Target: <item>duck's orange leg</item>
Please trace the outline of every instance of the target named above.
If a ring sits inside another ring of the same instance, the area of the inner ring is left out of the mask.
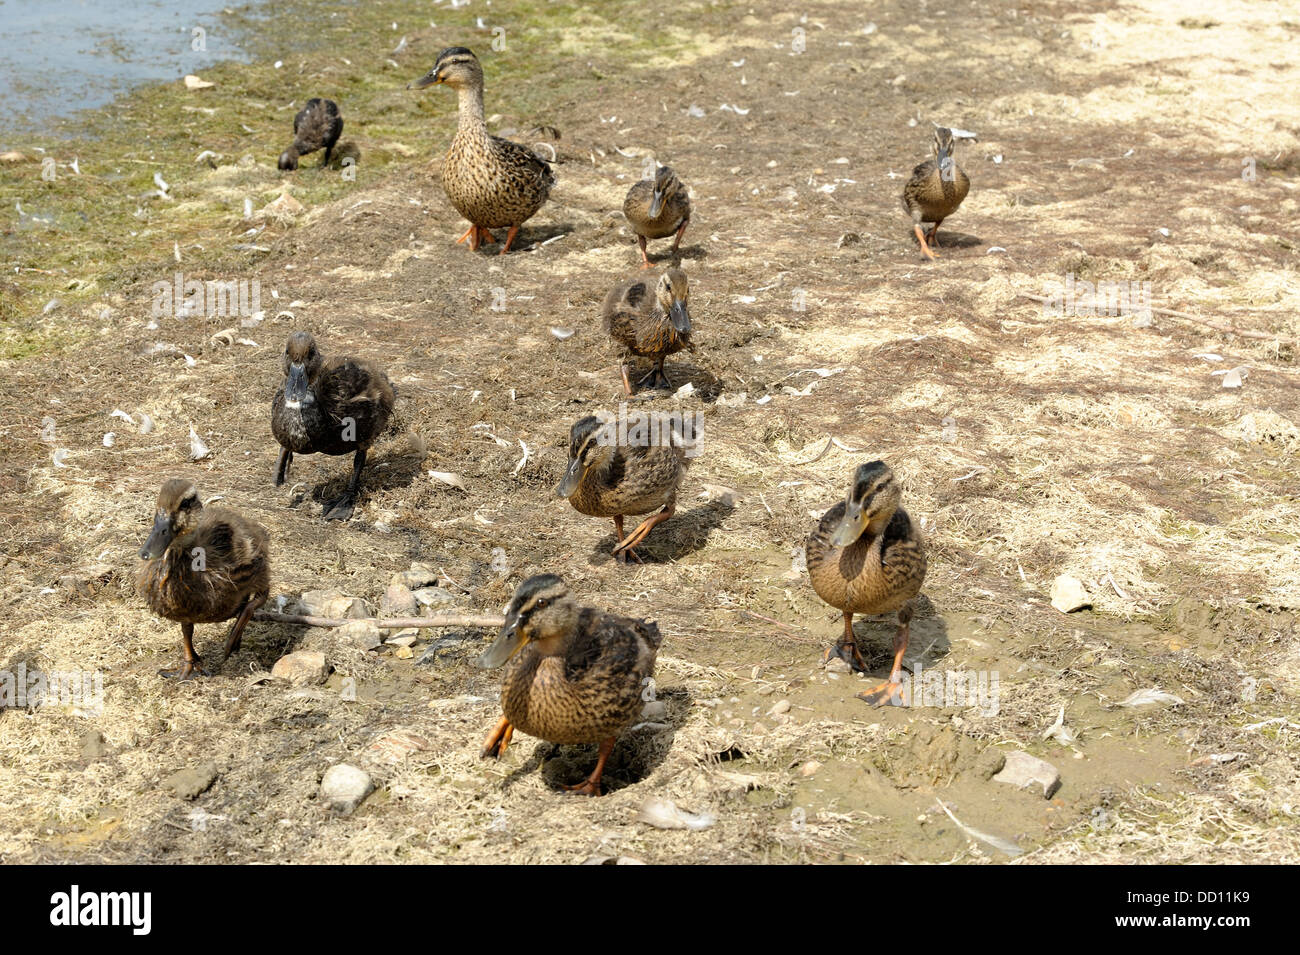
[[[504,753],[513,735],[513,725],[503,716],[489,735],[481,752],[481,758],[498,758]]]
[[[823,664],[836,656],[842,659],[858,672],[866,672],[865,662],[862,657],[852,627],[852,613],[843,612],[844,634],[834,647],[826,649],[823,654]]]
[[[499,254],[504,256],[508,252],[520,228],[518,225],[512,225],[509,229],[505,243]]]
[[[919,224],[914,224],[914,231],[919,243],[922,253],[928,258],[932,260],[938,258],[937,253],[932,250],[927,244],[925,236]]]
[[[211,676],[210,672],[204,668],[201,659],[195,651],[193,645],[193,638],[194,624],[185,622],[182,626],[182,639],[184,656],[182,666],[176,669],[159,671],[159,675],[168,678],[175,678],[182,682],[192,680],[196,674],[204,676]]]
[[[889,679],[871,690],[857,694],[857,697],[872,705],[882,705],[886,703],[899,706],[903,705],[901,677],[901,663],[908,645],[910,634],[910,620],[913,612],[909,606],[899,611],[899,626],[894,639],[894,656]]]
[[[637,239],[643,262],[642,270],[653,268],[652,264],[648,258],[647,251],[647,241],[645,237],[638,235]]]
[[[222,659],[222,663],[234,652],[238,651],[241,645],[243,632],[253,613],[266,602],[268,595],[262,594],[249,596],[235,621],[228,636]]]
[[[689,217],[682,222],[677,231],[671,251],[675,255],[677,254],[683,234],[690,220]]]
[[[580,783],[562,787],[567,791],[592,796],[601,796],[601,787],[600,782],[606,762],[615,744],[615,737],[610,737],[601,742],[597,764],[587,779]]]
[[[675,504],[667,504],[661,511],[645,520],[624,540],[618,543],[614,549],[615,554],[629,550],[641,542],[656,525],[672,517],[675,512]]]
[[[637,563],[642,563],[640,556],[631,548],[620,552],[618,548],[625,539],[622,514],[613,518],[616,532],[616,546],[614,552],[618,561],[624,563],[630,558],[635,559]]]

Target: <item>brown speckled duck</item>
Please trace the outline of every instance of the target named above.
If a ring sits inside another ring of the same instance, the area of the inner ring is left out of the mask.
[[[891,470],[883,461],[873,461],[857,468],[848,498],[827,511],[806,541],[807,566],[814,589],[823,600],[843,613],[844,633],[834,649],[825,651],[827,660],[834,652],[859,671],[866,670],[852,627],[853,614],[880,614],[898,610],[899,627],[894,640],[894,656],[889,679],[871,690],[857,695],[869,703],[900,702],[901,662],[907,647],[912,609],[909,603],[919,592],[926,574],[927,562],[921,533],[900,504],[902,492]]]
[[[672,386],[664,371],[665,358],[684,349],[694,350],[689,306],[689,289],[686,272],[674,267],[666,270],[656,283],[642,277],[622,282],[610,290],[602,306],[602,324],[605,331],[622,350],[621,373],[626,395],[633,395],[628,368],[631,356],[650,358],[654,363],[652,370],[637,384],[670,391]]]
[[[914,167],[911,177],[905,185],[902,197],[903,208],[911,218],[922,253],[932,260],[938,255],[931,247],[936,243],[937,228],[943,220],[954,213],[968,194],[970,183],[968,177],[956,162],[954,154],[954,139],[950,128],[936,127],[933,141],[934,157]],[[928,233],[923,233],[921,226],[925,222],[933,223]]]
[[[535,214],[546,201],[555,180],[550,165],[525,146],[489,134],[484,118],[483,92],[484,78],[481,64],[471,50],[461,47],[443,49],[431,70],[422,78],[407,85],[409,89],[422,89],[435,84],[445,84],[459,92],[459,126],[444,161],[442,172],[443,186],[450,203],[472,224],[456,242],[467,241],[473,251],[484,241],[494,241],[490,228],[510,227],[500,254],[508,252],[521,225]]]
[[[180,669],[159,671],[163,676],[189,680],[196,674],[209,675],[193,646],[194,624],[235,620],[227,638],[222,661],[239,648],[243,631],[253,614],[267,599],[269,592],[269,534],[263,527],[226,508],[203,507],[193,484],[186,479],[170,479],[163,484],[158,496],[152,531],[138,554],[145,561],[137,577],[137,589],[155,614],[181,624],[184,659]]]
[[[294,142],[279,156],[278,167],[282,170],[294,170],[298,168],[299,157],[323,148],[322,167],[328,165],[333,149],[341,134],[343,123],[337,104],[329,99],[311,98],[296,115],[294,121]]]
[[[654,526],[674,515],[677,492],[691,460],[686,451],[699,439],[690,420],[672,425],[674,429],[668,436],[660,435],[656,444],[647,436],[644,442],[618,444],[633,437],[631,426],[622,437],[615,421],[587,416],[575,422],[570,431],[569,465],[557,491],[558,496],[568,499],[576,510],[587,515],[613,519],[617,541],[613,551],[618,560],[625,561],[629,555],[639,560],[633,548],[643,540]],[[628,536],[624,537],[623,516],[645,514],[657,509],[657,513],[646,519]]]
[[[523,580],[506,609],[504,627],[491,647],[479,658],[478,665],[486,669],[508,664],[502,683],[501,698],[503,716],[489,736],[482,752],[483,758],[498,757],[506,750],[515,729],[555,744],[599,743],[599,756],[593,772],[581,783],[563,787],[569,791],[598,797],[601,792],[601,776],[618,734],[637,719],[643,707],[642,691],[652,675],[661,637],[654,622],[611,615],[576,604],[562,578],[548,573]]]
[[[627,194],[623,208],[624,213],[636,234],[644,269],[653,267],[647,255],[647,240],[664,238],[675,233],[671,254],[676,257],[684,231],[690,222],[691,206],[688,190],[678,179],[670,167],[658,166],[653,178],[634,183]]]
[[[342,496],[327,504],[322,516],[328,520],[346,520],[353,514],[368,450],[387,427],[395,401],[395,392],[384,370],[372,360],[349,357],[324,358],[311,334],[299,330],[289,337],[282,360],[285,380],[272,402],[272,432],[282,448],[276,469],[275,486],[283,485],[295,454],[320,453],[331,455],[354,454],[351,482]]]

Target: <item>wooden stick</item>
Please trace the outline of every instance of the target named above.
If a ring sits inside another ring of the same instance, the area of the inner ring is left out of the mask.
[[[1150,312],[1177,318],[1204,325],[1217,330],[1247,338],[1268,341],[1277,341],[1281,339],[1279,335],[1247,329],[1242,329],[1205,319],[1180,311],[1159,307],[1151,307]],[[1052,302],[1051,298],[1023,292],[1017,292],[1018,297],[1024,298],[1043,303]]]
[[[366,621],[381,629],[432,628],[439,627],[465,627],[498,628],[504,625],[504,617],[492,615],[479,616],[454,614],[444,614],[427,617],[389,618],[364,618],[334,619],[264,610],[254,612],[254,619],[265,621],[299,624],[311,627],[336,628],[352,622]]]

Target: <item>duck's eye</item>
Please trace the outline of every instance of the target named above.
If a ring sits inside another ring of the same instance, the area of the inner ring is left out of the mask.
[[[535,609],[542,609],[546,607],[549,603],[549,599],[541,599],[535,604]]]

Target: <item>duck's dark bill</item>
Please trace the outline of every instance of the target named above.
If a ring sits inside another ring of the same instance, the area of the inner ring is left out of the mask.
[[[309,391],[308,383],[305,370],[300,363],[294,363],[290,365],[288,379],[285,389],[285,397],[287,401],[301,403],[307,398]]]
[[[652,202],[649,209],[648,216],[652,219],[657,218],[662,210],[664,197],[663,193],[658,190],[654,190],[652,198]]]
[[[163,554],[173,539],[174,535],[169,518],[163,514],[157,514],[151,533],[139,553],[140,558],[148,560],[154,559]]]
[[[431,71],[419,79],[411,82],[407,84],[407,89],[424,89],[438,82],[438,75],[436,69]]]
[[[674,329],[680,334],[685,334],[689,332],[691,328],[689,313],[685,304],[680,301],[675,301],[672,305],[670,311],[670,316]]]
[[[557,495],[562,498],[570,498],[576,491],[581,479],[581,461],[575,458],[570,464],[560,484],[557,488]]]
[[[477,665],[481,668],[490,669],[500,666],[506,662],[526,643],[526,639],[518,630],[519,617],[513,614],[507,621],[502,630],[492,645],[478,658]]]
[[[831,546],[838,547],[845,547],[852,543],[860,537],[867,524],[867,517],[860,503],[849,502],[844,517],[836,528],[831,538]]]

